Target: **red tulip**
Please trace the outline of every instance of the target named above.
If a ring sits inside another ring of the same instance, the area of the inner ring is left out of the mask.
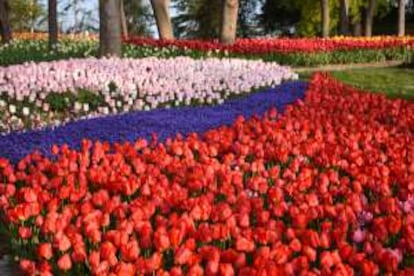
[[[24,239],[28,239],[32,237],[32,229],[27,227],[19,227],[18,231],[19,235],[20,238]]]
[[[120,262],[115,268],[114,271],[117,276],[132,276],[136,275],[136,269],[133,264],[129,263]]]
[[[64,234],[60,232],[56,234],[55,237],[54,243],[57,248],[62,252],[64,252],[71,248],[72,245],[68,237]]]
[[[234,269],[233,269],[232,265],[227,263],[228,264],[223,263],[219,265],[219,269],[220,275],[226,276],[230,276],[235,275]]]
[[[71,259],[69,255],[70,254],[65,254],[61,257],[60,257],[57,263],[57,265],[60,270],[67,271],[71,269],[72,265]]]
[[[47,260],[51,259],[53,257],[53,253],[52,246],[50,243],[43,243],[38,246],[38,255],[41,257],[46,259]]]
[[[250,252],[254,250],[255,246],[253,241],[247,239],[242,237],[238,237],[236,241],[236,249],[239,251]]]
[[[182,247],[178,249],[175,254],[175,262],[180,265],[183,265],[188,263],[190,258],[191,258],[192,254],[192,252],[188,249],[184,247]]]

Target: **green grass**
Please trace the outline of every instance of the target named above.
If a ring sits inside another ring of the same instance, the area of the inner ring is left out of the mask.
[[[336,78],[346,83],[362,89],[377,92],[384,93],[393,98],[398,97],[409,99],[414,99],[414,68],[402,67],[395,67],[391,68],[360,69],[358,69],[339,71],[332,71],[331,74]],[[313,73],[310,72],[299,73],[301,79],[308,80]]]

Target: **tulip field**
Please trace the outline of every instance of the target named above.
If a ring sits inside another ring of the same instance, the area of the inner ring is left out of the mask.
[[[335,37],[327,39],[311,38],[279,39],[266,38],[240,39],[230,46],[224,46],[215,41],[189,40],[176,40],[172,41],[133,37],[124,40],[123,47],[123,56],[132,58],[153,57],[169,58],[179,56],[187,56],[198,59],[212,57],[227,58],[260,59],[290,66],[317,66],[331,64],[368,63],[390,61],[411,62],[414,58],[414,37],[410,36],[404,37],[380,36],[371,38],[361,37]],[[0,46],[0,65],[6,65],[23,63],[29,61],[47,61],[61,59],[98,56],[98,42],[95,36],[88,35],[69,35],[63,36],[55,51],[48,51],[48,45],[47,36],[40,34],[35,35],[22,33],[17,35],[15,40],[11,44]]]
[[[314,73],[308,81],[299,80],[289,57],[280,63],[277,57],[301,55],[302,60],[318,52],[330,58],[353,55],[351,60],[372,55],[376,60],[398,57],[404,60],[412,58],[414,42],[412,37],[360,39],[335,38],[328,40],[241,40],[233,46],[218,48],[214,42],[188,41],[176,42],[133,39],[124,42],[124,57],[97,59],[95,37],[66,38],[55,53],[41,52],[47,45],[45,38],[22,35],[17,41],[0,49],[0,228],[11,260],[27,275],[392,275],[414,275],[414,101],[400,98],[393,99],[341,82],[328,73]]]
[[[275,63],[266,63],[262,61],[249,61],[238,59],[221,60],[216,58],[197,60],[185,57],[178,57],[167,59],[152,58],[138,59],[75,59],[51,62],[31,63],[0,68],[0,105],[0,111],[3,115],[0,124],[0,132],[28,128],[43,127],[52,123],[58,124],[74,118],[95,116],[134,110],[148,110],[163,106],[168,107],[181,105],[221,103],[230,96],[239,95],[264,87],[269,87],[280,84],[283,80],[294,79],[298,76],[287,67],[282,67]]]

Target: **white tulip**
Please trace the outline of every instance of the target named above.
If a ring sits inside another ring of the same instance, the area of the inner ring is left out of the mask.
[[[30,113],[30,109],[27,107],[23,107],[22,112],[24,116],[28,116]]]
[[[11,114],[15,114],[17,110],[16,106],[14,105],[9,105],[9,111]]]
[[[74,110],[78,112],[79,111],[82,109],[82,104],[78,102],[75,102],[74,106]]]

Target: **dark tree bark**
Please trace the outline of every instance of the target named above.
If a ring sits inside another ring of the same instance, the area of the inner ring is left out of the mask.
[[[365,36],[370,37],[372,36],[373,22],[376,4],[376,0],[369,0],[369,2],[368,7],[366,12],[365,31]]]
[[[0,0],[0,32],[2,40],[3,43],[7,43],[11,41],[12,37],[12,35],[9,17],[10,9],[9,5],[8,0]]]
[[[169,40],[174,39],[173,31],[172,26],[169,10],[170,0],[151,0],[151,2],[155,17],[157,25],[159,36],[160,39]]]
[[[329,0],[321,0],[321,15],[322,33],[322,37],[325,38],[329,37],[330,22],[329,9]]]
[[[99,0],[100,24],[100,56],[121,56],[121,42],[121,21],[120,0]]]
[[[343,35],[349,35],[349,0],[340,0],[340,11],[341,9],[340,16],[340,33]]]
[[[220,36],[220,42],[224,44],[231,44],[235,42],[236,38],[237,24],[238,16],[239,0],[222,0],[222,18]]]
[[[48,0],[48,23],[49,43],[49,49],[52,50],[57,43],[58,41],[58,30],[57,9],[57,0]]]
[[[405,0],[399,0],[398,3],[398,36],[404,36],[405,34]]]

